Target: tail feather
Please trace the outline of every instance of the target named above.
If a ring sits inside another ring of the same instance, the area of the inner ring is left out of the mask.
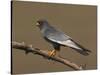
[[[89,54],[91,51],[85,48],[77,43],[71,39],[71,41],[73,41],[76,45],[82,49],[82,50],[74,48],[73,49],[81,54],[86,56],[89,55]],[[71,46],[71,48],[72,48],[72,47]]]
[[[85,49],[86,50],[81,50],[73,48],[73,49],[81,54],[86,56],[89,55],[90,51],[91,50],[87,50]]]

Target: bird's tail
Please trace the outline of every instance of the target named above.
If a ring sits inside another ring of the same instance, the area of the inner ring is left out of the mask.
[[[89,54],[91,51],[87,49],[75,42],[76,41],[70,40],[74,43],[75,43],[76,46],[80,48],[81,49],[79,49],[72,47],[70,48],[74,48],[73,49],[81,54],[86,56],[89,55]]]

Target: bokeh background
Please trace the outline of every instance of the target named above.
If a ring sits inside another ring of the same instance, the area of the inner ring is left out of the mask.
[[[51,45],[43,39],[38,27],[36,27],[36,21],[40,19],[44,19],[48,20],[50,24],[59,29],[60,29],[75,40],[80,44],[85,47],[91,50],[92,52],[89,56],[85,56],[81,55],[72,49],[67,47],[62,47],[60,53],[61,56],[68,59],[73,62],[77,63],[78,65],[85,64],[86,64],[86,70],[96,69],[97,67],[97,44],[97,28],[97,6],[81,5],[63,4],[47,3],[31,2],[17,1],[13,0],[12,3],[12,41],[23,42],[24,42],[27,44],[31,44],[34,46],[32,47],[37,47],[44,50],[49,50],[53,49]],[[30,53],[27,55],[25,55],[25,52],[17,49],[13,49],[12,47],[12,70],[13,74],[20,74],[33,73],[52,72],[69,71],[73,71],[73,69],[60,63],[49,60],[37,55],[32,55],[34,54]]]

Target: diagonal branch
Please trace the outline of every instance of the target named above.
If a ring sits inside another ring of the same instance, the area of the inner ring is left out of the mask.
[[[36,48],[33,48],[32,45],[27,45],[24,43],[12,42],[12,47],[18,49],[25,51],[26,54],[31,52],[31,53],[39,55],[45,57],[45,58],[53,60],[68,66],[74,69],[75,70],[82,70],[84,68],[82,66],[78,66],[78,65],[72,62],[71,62],[68,60],[58,56],[49,56],[47,51]]]

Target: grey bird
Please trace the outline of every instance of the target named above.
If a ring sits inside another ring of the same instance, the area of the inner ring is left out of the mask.
[[[91,51],[85,48],[74,41],[71,37],[67,35],[63,32],[55,28],[49,24],[47,20],[45,20],[41,19],[43,20],[38,20],[36,25],[38,26],[40,30],[43,35],[44,39],[50,43],[51,43],[54,49],[54,50],[49,51],[48,54],[51,56],[55,56],[56,54],[56,52],[60,51],[60,47],[62,46],[69,47],[73,49],[81,54],[86,56],[89,55],[89,54]]]

